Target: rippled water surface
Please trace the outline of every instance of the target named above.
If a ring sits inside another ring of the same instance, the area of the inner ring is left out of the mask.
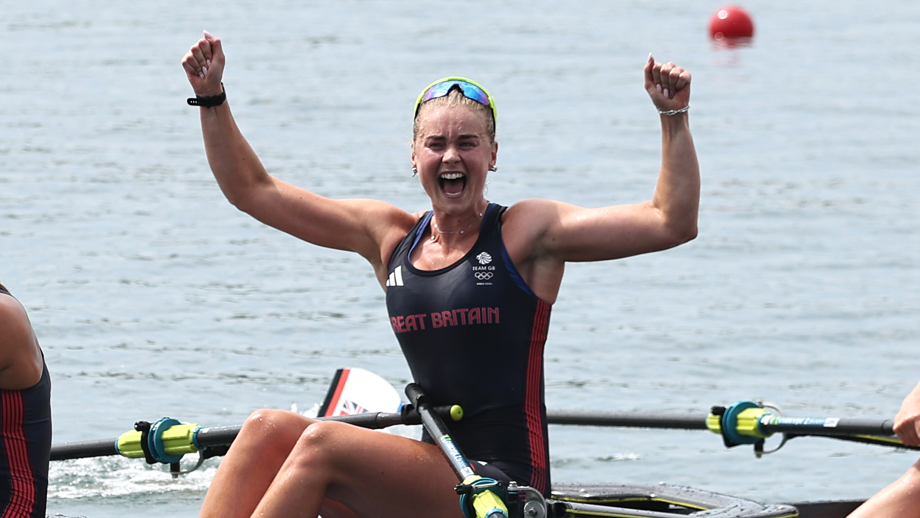
[[[498,105],[499,169],[490,179],[488,198],[506,205],[524,197],[548,197],[586,206],[636,202],[650,197],[659,162],[658,121],[640,80],[647,53],[688,67],[694,75],[691,120],[704,175],[699,239],[672,251],[609,263],[571,265],[554,311],[546,355],[546,389],[549,408],[617,411],[706,412],[711,405],[762,397],[793,415],[891,417],[920,375],[915,355],[920,341],[920,193],[917,82],[919,4],[910,2],[748,2],[757,30],[752,46],[719,49],[706,39],[706,21],[719,4],[692,2],[472,2],[425,5],[403,1],[237,2],[197,6],[173,1],[116,4],[83,0],[54,3],[3,2],[0,47],[0,278],[27,306],[52,372],[55,443],[115,437],[138,421],[166,415],[206,425],[238,424],[256,407],[305,408],[321,399],[336,368],[349,365],[374,370],[400,388],[410,377],[386,322],[383,294],[362,258],[315,248],[257,223],[225,202],[206,165],[196,111],[184,104],[190,89],[178,61],[204,28],[223,38],[228,58],[225,86],[239,124],[271,173],[328,196],[381,198],[409,210],[424,210],[427,198],[409,172],[410,109],[419,88],[440,76],[471,75],[489,87]],[[719,438],[704,432],[595,429],[555,426],[550,429],[554,479],[567,482],[680,483],[765,501],[867,497],[905,470],[917,455],[823,439],[796,439],[775,455],[756,461],[749,448],[724,449]],[[70,516],[119,517],[146,511],[195,517],[218,461],[174,482],[163,469],[125,458],[54,463],[48,511]]]

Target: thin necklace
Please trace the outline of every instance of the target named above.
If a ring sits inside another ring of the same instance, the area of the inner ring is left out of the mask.
[[[434,220],[432,220],[432,224],[435,230],[440,234],[463,234],[477,221],[482,217],[484,213],[480,212],[465,228],[459,231],[442,231]],[[430,238],[432,240],[436,239],[433,232]]]

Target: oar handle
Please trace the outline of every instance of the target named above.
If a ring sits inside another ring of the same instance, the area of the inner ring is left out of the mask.
[[[894,436],[893,421],[889,420],[881,421],[863,418],[814,418],[772,416],[760,418],[760,427],[765,431],[772,433],[811,433],[815,435],[863,435]]]

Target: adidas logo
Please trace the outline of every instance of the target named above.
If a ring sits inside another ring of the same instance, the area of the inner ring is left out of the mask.
[[[398,266],[393,272],[391,272],[387,280],[386,285],[387,287],[394,286],[404,286],[402,275],[402,267]]]

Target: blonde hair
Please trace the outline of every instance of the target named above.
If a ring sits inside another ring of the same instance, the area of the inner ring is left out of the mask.
[[[465,96],[459,86],[454,86],[446,96],[439,97],[431,99],[421,104],[415,118],[413,126],[413,142],[417,138],[419,127],[419,116],[425,106],[470,106],[484,116],[486,120],[486,129],[491,142],[495,142],[495,122],[493,118],[491,108]]]

